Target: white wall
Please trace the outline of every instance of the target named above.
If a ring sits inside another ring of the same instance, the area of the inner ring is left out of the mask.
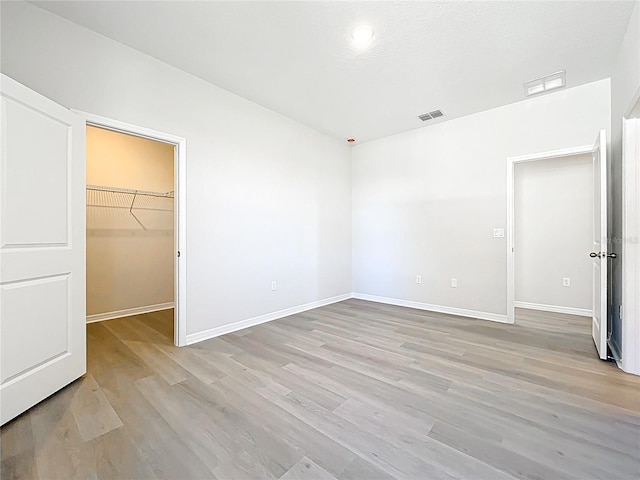
[[[631,321],[640,326],[640,319],[632,317],[632,309],[622,308],[629,315],[626,320],[619,317],[619,308],[622,303],[623,281],[622,263],[624,262],[622,220],[622,190],[623,178],[622,155],[622,127],[623,117],[638,99],[636,96],[640,90],[640,3],[636,2],[625,36],[616,60],[616,64],[611,80],[611,122],[612,126],[611,145],[611,187],[612,193],[610,213],[610,236],[612,240],[609,249],[621,255],[618,261],[609,261],[612,294],[610,300],[609,316],[612,330],[612,343],[622,350],[623,369],[640,375],[640,343],[638,339],[640,327],[631,328]],[[624,242],[637,242],[637,239],[625,238]]]
[[[86,133],[86,176],[87,184],[110,186],[117,186],[121,188],[160,192],[174,191],[174,145],[137,136],[126,134],[103,128],[87,126]]]
[[[131,194],[87,191],[86,275],[87,298],[86,304],[88,320],[116,317],[126,313],[134,313],[166,307],[174,302],[174,199],[139,196],[135,198]],[[158,192],[174,191],[174,145],[89,126],[86,141],[86,184]],[[133,203],[135,218],[127,207]]]
[[[551,306],[562,309],[577,309],[592,312],[592,260],[589,256],[593,242],[593,167],[591,155],[578,155],[570,157],[515,164],[514,192],[515,262],[515,300],[543,308]],[[563,286],[563,278],[570,278],[570,287]]]
[[[353,152],[353,289],[356,293],[385,297],[435,306],[453,307],[503,320],[506,313],[506,238],[493,238],[493,229],[506,227],[506,161],[508,157],[578,146],[593,143],[600,129],[610,127],[609,80],[605,80],[569,89],[356,146]],[[450,288],[450,278],[458,279],[458,288]],[[422,275],[422,284],[415,284],[416,274]]]
[[[188,335],[276,311],[351,292],[350,147],[302,125],[111,40],[69,22],[26,3],[2,2],[1,70],[5,74],[65,106],[187,138],[187,269]],[[278,281],[278,291],[270,291],[271,280]]]

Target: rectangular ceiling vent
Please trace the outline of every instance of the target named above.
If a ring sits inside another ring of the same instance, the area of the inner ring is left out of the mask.
[[[566,85],[566,72],[563,70],[523,83],[526,97],[565,87]]]
[[[440,110],[434,110],[436,111],[429,112],[418,116],[419,120],[425,121],[433,119],[440,117],[441,117],[445,114]]]

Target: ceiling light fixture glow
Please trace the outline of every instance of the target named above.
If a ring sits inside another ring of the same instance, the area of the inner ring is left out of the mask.
[[[367,46],[373,37],[374,33],[373,29],[369,26],[365,25],[362,25],[355,28],[352,33],[352,37],[356,46],[363,47]]]
[[[526,82],[523,84],[526,96],[530,96],[564,87],[566,86],[566,72],[564,70]]]

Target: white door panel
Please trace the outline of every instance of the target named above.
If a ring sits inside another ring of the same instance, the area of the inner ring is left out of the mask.
[[[2,360],[1,379],[3,383],[7,380],[29,370],[32,366],[41,364],[67,351],[67,335],[69,315],[68,307],[69,287],[69,275],[60,275],[2,285],[2,316],[8,318],[15,312],[19,313],[20,322],[3,322],[2,336],[9,341],[2,343]],[[35,297],[41,300],[37,302],[31,301]],[[33,335],[33,331],[39,331],[39,335]],[[41,322],[44,317],[47,322]]]
[[[593,307],[592,334],[600,359],[607,359],[607,260],[608,248],[607,225],[607,186],[606,137],[606,130],[601,130],[595,143],[593,153],[594,207],[593,251],[591,255],[593,259]]]
[[[3,164],[3,186],[2,193],[3,221],[0,244],[3,249],[33,246],[66,246],[69,240],[68,229],[68,204],[69,148],[67,134],[68,126],[57,119],[45,115],[41,112],[3,96],[2,105],[7,120],[5,128],[5,160]],[[37,138],[33,136],[37,131]]]
[[[85,373],[86,369],[85,320],[85,125],[82,118],[2,74],[0,85],[2,120],[1,128],[0,203],[0,423],[5,423]]]

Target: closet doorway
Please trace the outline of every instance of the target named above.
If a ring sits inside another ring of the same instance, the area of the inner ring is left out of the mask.
[[[609,241],[607,233],[607,151],[606,130],[599,131],[594,144],[542,153],[507,158],[507,313],[508,323],[514,323],[516,302],[515,291],[516,236],[515,223],[516,200],[514,191],[516,166],[532,162],[571,161],[592,169],[593,174],[588,181],[593,193],[582,194],[582,198],[588,198],[592,204],[591,247],[581,241],[575,241],[576,235],[565,232],[567,225],[577,222],[572,214],[556,221],[556,225],[547,235],[547,247],[533,254],[528,264],[541,263],[548,260],[545,274],[547,278],[538,278],[536,283],[553,283],[557,290],[570,287],[572,283],[570,276],[564,277],[564,272],[569,270],[562,257],[553,256],[565,240],[574,238],[564,256],[573,258],[574,264],[584,261],[591,263],[591,309],[544,304],[539,300],[519,302],[520,307],[561,313],[586,314],[591,316],[591,332],[598,355],[603,360],[608,359],[607,330],[608,288],[607,261],[617,258],[617,253],[609,251]],[[564,207],[568,200],[567,193],[575,188],[574,179],[566,178],[554,200],[546,193],[542,202],[538,202],[536,215],[539,221],[534,222],[534,229],[546,228],[548,221],[545,213]],[[545,298],[569,298],[571,295],[560,295],[556,291],[554,295]],[[572,265],[574,272],[587,271],[579,265]],[[574,253],[582,253],[582,258],[574,259]],[[549,172],[542,172],[540,178],[549,177]],[[582,282],[583,289],[588,293],[587,283]],[[589,228],[585,229],[582,236],[586,238]],[[588,226],[589,221],[585,219],[581,222]],[[587,273],[577,274],[584,278]],[[583,204],[580,209],[589,208]],[[521,254],[520,263],[524,262]],[[539,185],[538,190],[544,188]]]
[[[174,345],[186,345],[185,311],[184,252],[184,187],[180,188],[184,181],[185,139],[82,113],[86,119],[86,271],[87,323],[139,315],[146,322],[157,322],[157,328],[173,338]]]
[[[593,311],[592,259],[588,257],[593,245],[592,239],[594,216],[593,168],[591,154],[581,154],[557,158],[548,158],[537,161],[517,163],[514,170],[514,256],[515,282],[514,299],[516,308],[588,317],[584,322],[579,319],[573,319],[580,329],[583,324],[589,326]]]

